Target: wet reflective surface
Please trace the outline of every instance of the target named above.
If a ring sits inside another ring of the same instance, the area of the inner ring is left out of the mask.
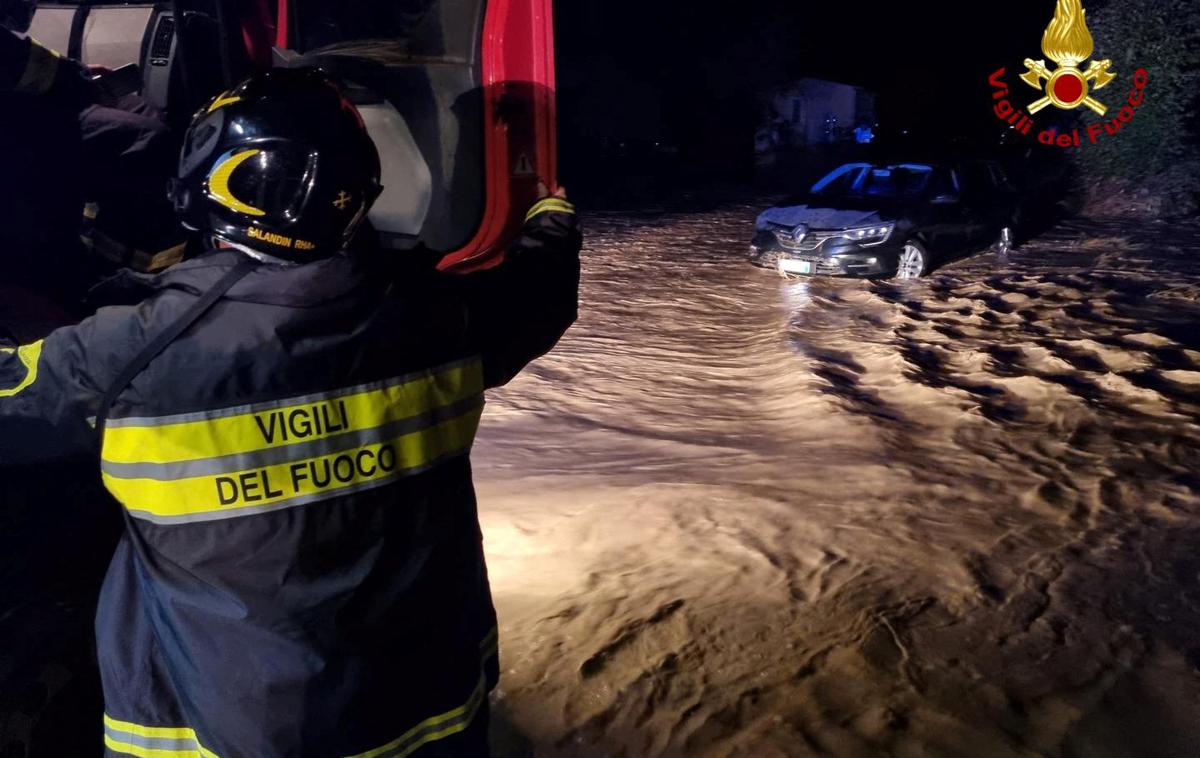
[[[945,266],[921,282],[787,281],[744,261],[755,206],[694,215],[589,218],[580,320],[556,350],[490,399],[474,460],[486,543],[501,623],[503,755],[749,755],[1193,756],[1200,741],[1200,257],[1200,226],[1067,223],[1001,260],[991,253]]]

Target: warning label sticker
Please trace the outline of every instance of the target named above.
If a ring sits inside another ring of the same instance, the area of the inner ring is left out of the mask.
[[[530,159],[529,155],[525,153],[520,153],[514,165],[513,172],[513,176],[534,176],[536,173],[533,163]]]

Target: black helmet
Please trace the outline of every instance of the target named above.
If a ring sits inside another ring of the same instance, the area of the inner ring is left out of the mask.
[[[210,101],[196,114],[186,134],[180,158],[179,176],[171,185],[171,197],[185,226],[229,243],[249,247],[287,260],[308,261],[335,254],[345,246],[381,190],[379,156],[358,112],[328,75],[317,69],[274,69],[255,75]]]

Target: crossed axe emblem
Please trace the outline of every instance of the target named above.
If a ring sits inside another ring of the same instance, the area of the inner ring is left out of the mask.
[[[1020,79],[1035,89],[1044,90],[1045,95],[1028,106],[1029,113],[1035,114],[1051,104],[1063,109],[1071,109],[1084,105],[1102,117],[1107,113],[1107,106],[1090,96],[1089,91],[1099,90],[1108,85],[1117,76],[1109,71],[1111,60],[1092,61],[1085,72],[1073,65],[1063,65],[1052,71],[1048,69],[1044,60],[1025,59],[1026,72],[1020,75]]]

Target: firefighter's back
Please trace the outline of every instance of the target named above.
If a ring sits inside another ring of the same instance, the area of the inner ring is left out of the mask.
[[[488,594],[467,456],[482,407],[483,374],[455,300],[399,291],[344,257],[299,267],[261,266],[246,276],[202,320],[169,346],[123,390],[107,423],[101,456],[105,484],[127,510],[129,528],[107,578],[98,623],[110,749],[137,745],[209,750],[220,756],[350,755],[400,740],[395,751],[469,724],[494,674],[494,618]],[[191,262],[161,280],[162,292],[135,311],[115,314],[111,329],[136,333],[172,319],[240,257],[230,251]]]

